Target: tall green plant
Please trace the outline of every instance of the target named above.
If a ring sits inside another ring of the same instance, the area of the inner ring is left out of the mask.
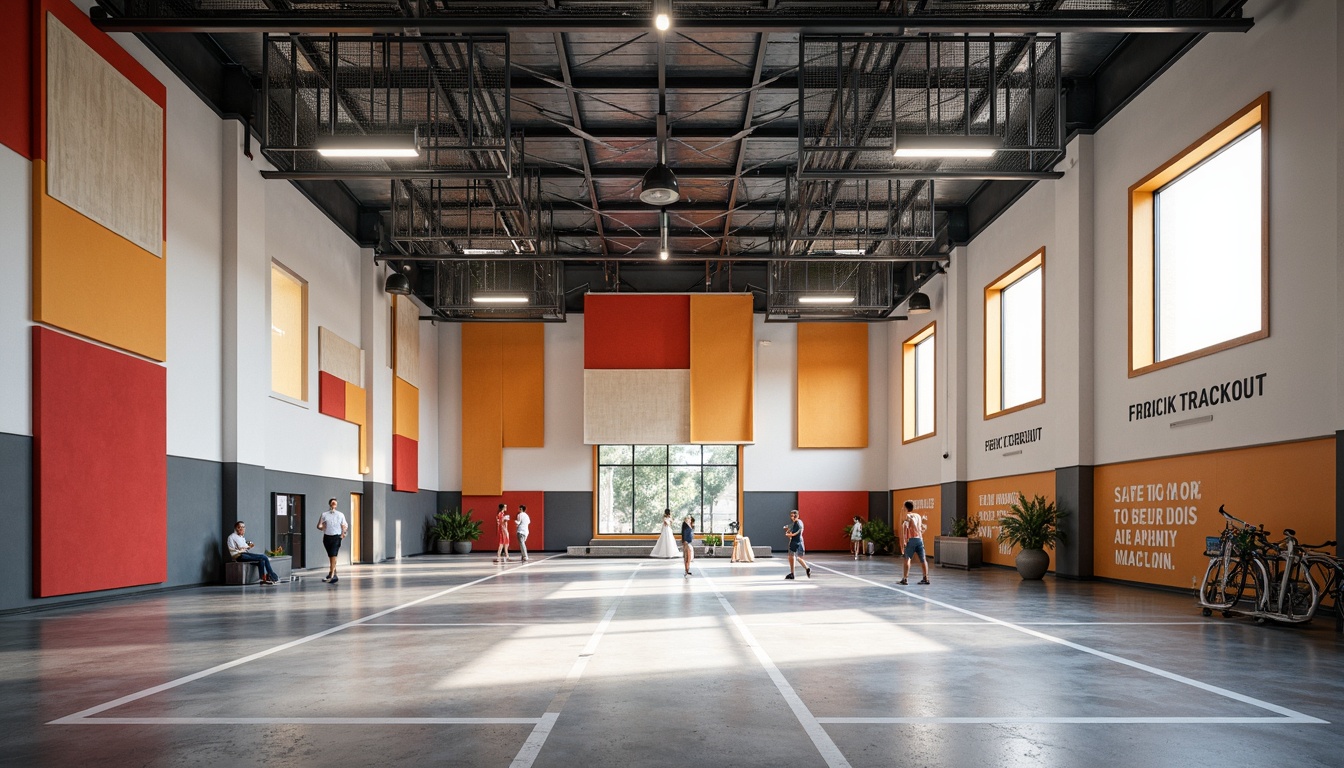
[[[862,532],[864,540],[872,542],[876,553],[884,554],[892,551],[895,545],[896,537],[893,529],[880,519],[870,519],[863,527]]]
[[[1008,515],[1000,519],[1000,531],[997,541],[1026,550],[1052,548],[1067,541],[1066,533],[1058,528],[1059,523],[1069,513],[1058,508],[1053,501],[1048,501],[1040,495],[1029,500],[1020,492],[1018,502],[1010,506]]]
[[[464,513],[458,507],[451,511],[446,510],[435,513],[427,528],[427,536],[431,545],[440,540],[452,542],[459,541],[477,541],[482,535],[481,523],[471,519],[472,509]]]

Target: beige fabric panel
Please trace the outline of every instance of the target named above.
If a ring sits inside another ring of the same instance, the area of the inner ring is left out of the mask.
[[[584,443],[589,444],[685,444],[690,442],[690,370],[684,369],[634,370],[601,369],[584,371]]]
[[[352,384],[362,387],[362,375],[363,365],[362,350],[357,346],[347,341],[326,327],[319,327],[319,369]]]
[[[419,308],[415,301],[406,296],[394,296],[394,370],[396,375],[408,383],[418,388],[420,384],[418,376],[419,360]]]
[[[163,256],[164,168],[163,111],[159,106],[52,15],[47,16],[48,69],[47,88],[48,194],[156,256]]]

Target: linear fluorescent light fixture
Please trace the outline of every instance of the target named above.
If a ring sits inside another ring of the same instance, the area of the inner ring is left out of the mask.
[[[859,248],[838,248],[833,251],[833,254],[839,256],[863,256],[867,255],[867,250]]]
[[[529,304],[528,297],[520,295],[478,295],[473,297],[473,302],[485,304]]]
[[[491,248],[461,248],[462,255],[473,256],[503,255],[509,252],[505,249]]]
[[[420,151],[416,134],[402,135],[351,134],[349,135],[328,135],[319,137],[316,146],[318,153],[325,157],[348,158],[408,158],[419,157]]]
[[[802,304],[823,305],[835,305],[852,304],[856,300],[854,296],[850,295],[806,295],[798,297],[798,303]]]
[[[908,135],[896,134],[893,138],[893,148],[894,156],[900,158],[990,158],[1002,147],[1002,138],[991,135],[928,135],[918,134]]]

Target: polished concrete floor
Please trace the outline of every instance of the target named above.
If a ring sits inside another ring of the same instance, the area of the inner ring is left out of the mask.
[[[601,766],[1238,766],[1273,763],[1334,767],[1344,763],[1344,646],[1329,620],[1305,628],[1260,627],[1244,619],[1202,618],[1189,596],[1109,584],[1019,580],[1015,572],[992,568],[969,572],[934,569],[932,585],[900,587],[897,560],[818,556],[810,579],[784,581],[784,558],[743,565],[701,558],[687,580],[677,561],[534,558],[530,565],[494,566],[487,555],[417,558],[348,570],[334,586],[313,575],[281,587],[211,587],[0,617],[0,764],[25,766],[344,765]]]

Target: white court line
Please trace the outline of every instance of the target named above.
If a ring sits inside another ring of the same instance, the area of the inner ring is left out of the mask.
[[[383,627],[486,627],[509,626],[533,626],[543,624],[559,624],[563,622],[514,622],[510,623],[500,622],[456,623],[390,623],[379,622],[365,624],[364,628]]]
[[[85,719],[79,724],[86,725],[266,725],[287,724],[316,725],[526,725],[540,723],[540,718],[404,717],[103,717]]]
[[[770,678],[819,752],[829,768],[850,768],[850,764],[821,725],[819,720],[813,715],[751,632],[745,623],[717,587],[712,579],[706,575],[703,567],[697,566],[705,583],[710,587],[747,645],[751,649],[767,672]]]
[[[897,588],[818,564],[818,568],[867,584],[899,593],[924,602],[941,607],[1053,643],[1077,650],[1097,657],[1259,708],[1280,714],[1282,718],[1262,718],[1254,722],[1329,724],[1327,721],[1252,697],[1093,648],[1016,624],[923,596],[913,590]],[[1215,722],[1241,722],[1235,718],[1226,718]],[[1117,722],[1113,718],[1103,722]]]
[[[1022,724],[1026,725],[1043,724],[1267,724],[1284,723],[1286,719],[1279,717],[1227,717],[1205,716],[1179,717],[1108,717],[1053,717],[1049,716],[1031,717],[1004,716],[1000,717],[822,717],[817,720],[825,724],[866,724],[892,725],[915,724],[919,725],[936,724],[980,724],[1007,725]]]
[[[1170,622],[1014,622],[1020,626],[1176,626],[1193,625],[1204,626],[1210,623],[1206,621],[1174,621]],[[817,621],[813,622],[751,622],[751,626],[763,627],[768,626],[806,627],[811,626],[847,626],[890,625],[892,621],[842,621],[832,622]],[[983,621],[899,621],[900,626],[981,626]]]
[[[643,564],[639,563],[635,567],[579,655],[561,687],[548,706],[546,713],[527,738],[512,762],[509,768],[530,768],[542,749],[558,717],[586,667],[589,660],[595,653],[598,645]]]
[[[93,715],[148,697],[247,663],[371,621],[378,618],[501,576],[520,569],[516,568],[505,571],[499,571],[486,576],[337,626],[228,662],[83,710],[49,722],[48,725],[86,724]],[[144,718],[156,722],[163,722],[153,718]],[[530,567],[532,562],[519,567]]]

